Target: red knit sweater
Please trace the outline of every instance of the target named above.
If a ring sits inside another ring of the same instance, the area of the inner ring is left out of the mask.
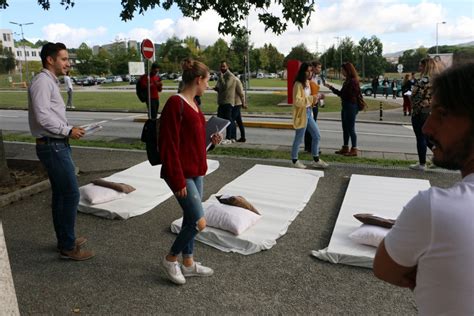
[[[207,169],[206,140],[206,122],[203,114],[200,109],[197,113],[189,104],[178,95],[174,95],[169,98],[164,107],[161,114],[158,145],[162,162],[161,176],[167,183],[174,193],[185,187],[185,179],[205,175]],[[184,107],[181,115],[182,103]]]

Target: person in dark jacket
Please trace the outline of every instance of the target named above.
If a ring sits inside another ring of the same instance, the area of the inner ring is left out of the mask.
[[[357,137],[355,129],[355,121],[359,110],[357,102],[357,98],[360,93],[360,89],[359,78],[354,66],[350,62],[346,62],[341,67],[342,73],[345,78],[341,91],[328,84],[325,84],[332,92],[340,97],[342,105],[341,114],[341,118],[343,133],[343,147],[334,153],[339,154],[346,156],[358,156]],[[352,146],[349,151],[349,138],[351,141]]]
[[[374,77],[371,83],[373,93],[373,97],[376,98],[377,91],[379,86],[379,81],[377,76],[375,77]]]

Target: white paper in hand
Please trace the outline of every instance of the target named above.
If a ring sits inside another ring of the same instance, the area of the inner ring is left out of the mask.
[[[96,123],[93,123],[81,126],[85,131],[85,135],[83,136],[88,136],[93,134],[99,131],[103,128],[103,126],[99,124],[100,122]]]

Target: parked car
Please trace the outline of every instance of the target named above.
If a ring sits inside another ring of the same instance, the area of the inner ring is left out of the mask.
[[[373,94],[373,89],[371,83],[369,83],[361,86],[361,93],[367,96],[369,96]],[[402,82],[401,78],[396,80],[397,84],[397,97],[402,97],[402,90],[401,88]],[[379,85],[377,89],[377,94],[381,96],[384,92],[382,84],[382,80],[379,80]],[[392,97],[392,91],[391,84],[393,80],[389,80],[388,95]]]

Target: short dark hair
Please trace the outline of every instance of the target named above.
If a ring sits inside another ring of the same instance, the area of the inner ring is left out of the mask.
[[[432,87],[433,97],[436,101],[433,105],[433,107],[441,107],[457,115],[467,115],[470,119],[472,124],[474,125],[474,104],[471,97],[474,95],[474,62],[462,65],[456,66],[449,68],[434,78]]]
[[[59,42],[55,43],[49,42],[44,45],[43,46],[41,50],[40,55],[42,62],[43,67],[47,67],[47,57],[53,57],[55,60],[60,50],[67,50],[65,44]]]
[[[151,68],[152,69],[159,69],[160,68],[158,64],[156,63],[152,63]]]
[[[311,63],[313,67],[316,67],[323,64],[319,61],[317,60],[313,61]]]

